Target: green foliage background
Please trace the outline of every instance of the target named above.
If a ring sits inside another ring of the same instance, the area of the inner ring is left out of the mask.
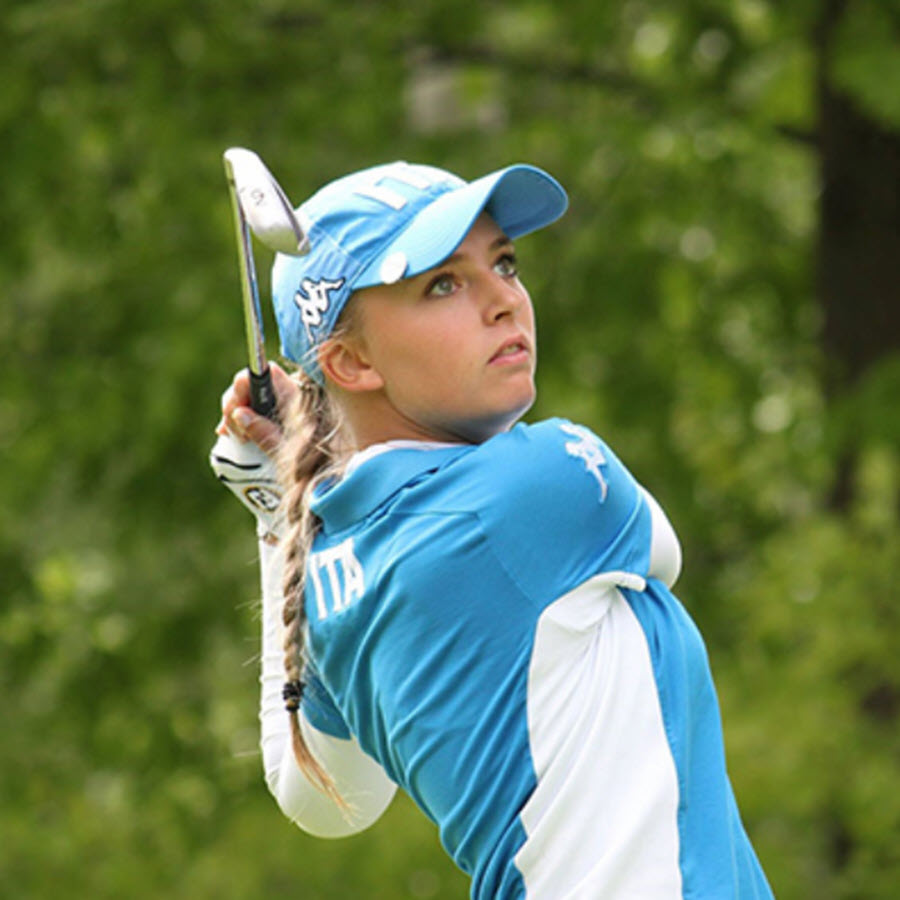
[[[541,331],[538,416],[561,413],[596,427],[665,506],[682,538],[686,564],[679,590],[707,637],[722,703],[731,772],[748,829],[779,898],[889,898],[900,883],[898,532],[900,355],[885,352],[855,381],[828,392],[815,273],[821,184],[816,144],[816,86],[823,73],[888,134],[900,131],[897,1],[751,0],[456,2],[373,2],[12,0],[0,11],[0,134],[4,191],[0,211],[0,717],[0,897],[149,897],[460,898],[467,884],[444,857],[432,826],[401,798],[371,831],[343,842],[313,841],[284,820],[262,786],[256,723],[256,575],[252,524],[212,477],[206,462],[221,391],[244,360],[237,271],[220,153],[235,143],[257,149],[297,203],[323,182],[352,169],[397,158],[431,162],[472,178],[513,161],[530,161],[553,172],[571,192],[571,212],[553,228],[518,242],[525,279],[537,304]],[[825,13],[840,20],[825,62],[814,33]],[[851,501],[831,502],[842,465],[852,465]]]

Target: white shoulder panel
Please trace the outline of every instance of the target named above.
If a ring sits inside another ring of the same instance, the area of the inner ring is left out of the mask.
[[[682,555],[680,543],[670,522],[660,505],[648,491],[642,488],[643,494],[651,513],[652,531],[649,574],[666,584],[670,589],[674,585],[680,573],[682,564]]]
[[[528,688],[528,722],[538,786],[520,816],[528,837],[515,859],[533,900],[595,900],[599,897],[640,897],[644,900],[670,900],[681,895],[677,817],[679,794],[676,769],[668,747],[649,651],[643,631],[618,586],[642,590],[643,580],[627,573],[610,573],[592,578],[547,608],[538,623]]]

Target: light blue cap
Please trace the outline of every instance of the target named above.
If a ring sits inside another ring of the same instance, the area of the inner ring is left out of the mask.
[[[482,211],[488,212],[507,237],[514,239],[549,224],[564,214],[568,202],[564,189],[550,175],[531,165],[513,165],[468,183],[452,173],[429,166],[396,162],[366,169],[335,180],[319,190],[296,211],[311,248],[305,256],[277,255],[272,272],[273,300],[283,356],[300,364],[311,377],[322,380],[315,353],[319,344],[330,335],[349,297],[357,289],[395,282],[416,275],[441,263],[456,250]]]

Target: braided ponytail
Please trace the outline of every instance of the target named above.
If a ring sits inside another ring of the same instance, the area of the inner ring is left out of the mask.
[[[285,416],[288,432],[282,453],[285,482],[290,486],[285,498],[286,517],[289,528],[283,586],[284,661],[286,682],[283,694],[289,716],[293,751],[299,767],[306,777],[343,809],[347,808],[332,779],[313,755],[302,734],[298,713],[304,685],[303,668],[305,655],[306,621],[304,602],[306,560],[321,523],[310,510],[309,499],[314,486],[330,473],[335,472],[340,461],[339,422],[333,403],[322,386],[301,373],[296,376],[300,385],[294,408]]]

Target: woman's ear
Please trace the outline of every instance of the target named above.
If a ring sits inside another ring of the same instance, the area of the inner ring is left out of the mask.
[[[383,386],[383,379],[370,362],[364,348],[358,341],[348,336],[325,340],[318,350],[318,360],[320,368],[327,378],[339,388],[353,393],[377,390]]]

